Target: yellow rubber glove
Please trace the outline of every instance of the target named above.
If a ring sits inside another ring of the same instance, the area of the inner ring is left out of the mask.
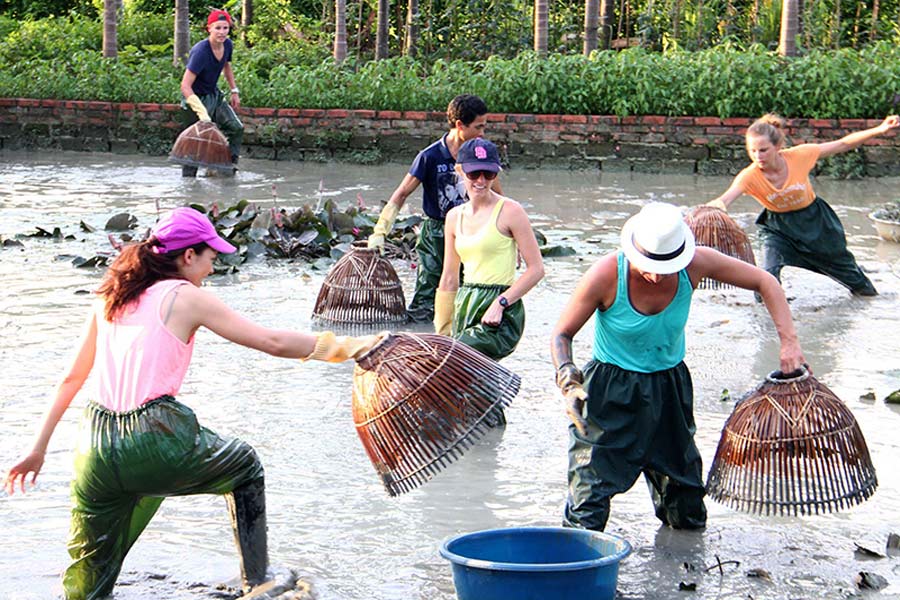
[[[562,392],[565,399],[565,407],[567,415],[581,435],[587,435],[587,424],[583,416],[584,404],[588,397],[583,387],[583,374],[571,361],[561,364],[557,371],[557,384]]]
[[[200,121],[207,122],[211,122],[211,119],[205,107],[200,99],[195,93],[186,98],[186,103],[197,115]]]
[[[443,291],[439,289],[436,291],[434,307],[434,320],[435,332],[439,334],[449,336],[452,332],[452,324],[455,306],[455,298],[458,291]]]
[[[716,199],[706,203],[706,206],[710,206],[721,210],[727,212],[727,207],[724,202],[718,199]]]
[[[373,232],[368,239],[368,248],[382,250],[385,242],[385,238],[390,232],[399,213],[400,207],[394,203],[389,201],[382,210],[378,220],[373,229]]]
[[[327,362],[343,362],[349,359],[356,359],[365,354],[379,343],[389,334],[385,332],[374,335],[358,337],[344,336],[337,337],[333,332],[328,331],[317,335],[317,340],[313,352],[302,360],[315,360]]]

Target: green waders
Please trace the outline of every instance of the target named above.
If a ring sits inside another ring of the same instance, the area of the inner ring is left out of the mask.
[[[240,154],[244,128],[243,124],[236,114],[223,93],[217,89],[216,93],[198,96],[206,109],[212,120],[219,128],[228,140],[232,163],[236,163]],[[180,111],[178,119],[183,128],[187,128],[198,120],[196,113],[187,105],[186,101],[182,98]],[[196,167],[183,167],[183,175],[193,177],[196,173]]]
[[[198,494],[226,494],[241,560],[242,580],[247,587],[264,581],[267,567],[267,542],[263,468],[253,448],[240,440],[224,438],[199,425],[192,410],[169,396],[163,396],[127,413],[115,413],[93,403],[86,408],[76,449],[75,476],[71,489],[72,515],[68,549],[73,561],[64,574],[63,583],[66,600],[94,600],[111,594],[125,556],[167,496]]]
[[[583,437],[570,425],[568,488],[564,525],[595,530],[604,530],[610,513],[610,498],[631,488],[642,471],[647,481],[657,517],[665,524],[674,528],[697,529],[706,525],[705,491],[702,478],[702,461],[693,439],[696,427],[693,418],[692,381],[687,367],[682,363],[673,368],[652,373],[639,373],[625,370],[610,364],[591,361],[585,369],[585,388],[587,392],[587,435]]]
[[[488,326],[481,323],[481,319],[492,302],[509,287],[504,285],[463,284],[458,291],[455,301],[451,336],[495,360],[499,360],[511,354],[517,345],[524,329],[525,315],[524,305],[520,300],[510,305],[504,311],[502,319],[498,326]],[[486,422],[492,427],[506,424],[505,412],[499,408]]]
[[[780,280],[780,274],[783,266],[795,266],[828,276],[849,289],[853,294],[869,296],[878,294],[875,287],[859,267],[853,255],[847,248],[845,233],[839,218],[824,200],[817,197],[813,203],[804,209],[783,213],[778,213],[767,210],[762,211],[756,221],[763,241],[763,268]]]
[[[408,312],[411,322],[432,322],[434,317],[434,306],[435,294],[439,284],[443,266],[444,244],[444,222],[436,219],[426,218],[422,224],[416,246],[416,251],[418,256],[417,273],[414,294],[408,308]]]
[[[502,320],[498,326],[488,326],[481,323],[482,317],[493,301],[510,286],[503,285],[463,284],[458,291],[455,302],[451,336],[495,360],[500,360],[513,352],[522,336],[525,322],[524,304],[520,300],[510,305],[504,310]]]

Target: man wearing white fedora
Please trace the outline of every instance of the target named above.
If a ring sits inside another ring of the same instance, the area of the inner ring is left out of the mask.
[[[685,331],[693,290],[706,277],[757,292],[763,299],[781,340],[780,370],[791,373],[805,363],[786,299],[779,282],[766,271],[708,248],[695,246],[694,238],[677,207],[663,203],[649,203],[622,228],[620,250],[602,257],[583,275],[553,331],[551,353],[557,370],[557,382],[566,400],[566,410],[571,420],[567,498],[564,525],[603,531],[609,517],[611,497],[630,489],[642,472],[647,480],[658,519],[674,528],[701,529],[706,523],[701,457],[694,442],[693,392],[690,374],[683,362],[685,351]],[[582,372],[573,362],[572,340],[592,314],[596,314],[592,358]]]

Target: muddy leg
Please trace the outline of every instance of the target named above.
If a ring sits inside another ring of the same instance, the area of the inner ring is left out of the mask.
[[[240,556],[242,581],[245,587],[251,588],[265,581],[268,564],[266,515],[264,479],[260,478],[237,488],[226,496],[227,503],[235,536],[235,540]]]

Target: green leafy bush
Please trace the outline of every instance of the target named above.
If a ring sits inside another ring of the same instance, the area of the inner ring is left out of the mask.
[[[284,39],[261,38],[251,47],[237,39],[233,66],[245,106],[401,110],[442,110],[454,95],[464,92],[481,95],[493,111],[516,113],[720,116],[755,117],[772,110],[789,117],[830,118],[880,118],[894,110],[895,95],[900,89],[900,47],[888,42],[873,43],[860,50],[813,51],[788,60],[758,44],[745,49],[729,42],[695,52],[673,50],[661,54],[639,46],[622,51],[596,51],[588,58],[574,54],[551,54],[544,59],[529,51],[506,59],[495,55],[485,60],[416,60],[406,57],[356,63],[353,59],[336,66],[319,32],[307,23]],[[0,96],[124,101],[175,102],[182,70],[171,65],[170,22],[161,16],[129,13],[120,27],[120,59],[111,61],[100,58],[100,24],[79,16],[57,17],[15,24],[0,18],[0,31],[8,31],[0,43]],[[286,0],[269,0],[285,10]]]
[[[102,32],[100,23],[96,20],[77,15],[71,15],[64,17],[51,17],[34,21],[25,21],[17,28],[4,37],[0,45],[0,64],[36,60],[57,60],[70,54],[83,50],[101,50]]]
[[[128,46],[133,46],[140,49],[145,49],[152,46],[160,47],[170,47],[173,43],[173,18],[169,15],[135,12],[128,11],[118,26],[117,39],[119,48],[124,48]]]

